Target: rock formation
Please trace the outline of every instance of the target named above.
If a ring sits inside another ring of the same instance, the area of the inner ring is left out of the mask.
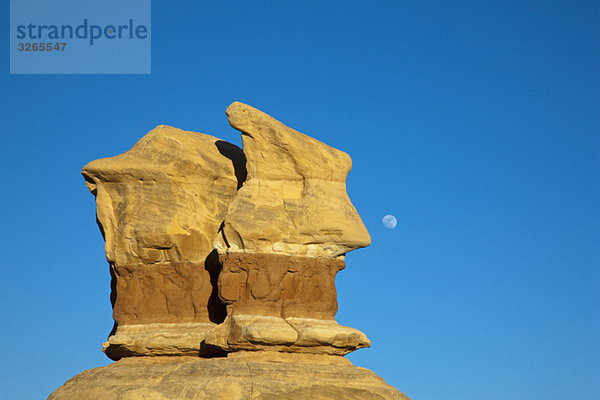
[[[109,366],[87,370],[70,380],[52,394],[48,400],[68,399],[73,400],[255,400],[409,400],[405,396],[369,370],[355,367],[346,359],[341,357],[337,360],[327,360],[320,356],[293,356],[272,357],[258,353],[254,354],[233,353],[227,358],[157,357],[127,357]]]
[[[354,329],[340,326],[333,320],[338,307],[334,282],[336,273],[344,268],[344,253],[370,244],[370,236],[346,193],[346,177],[351,167],[351,161],[348,155],[294,130],[251,106],[236,102],[226,110],[231,126],[241,131],[246,156],[247,179],[230,204],[220,233],[215,242],[223,268],[218,278],[220,299],[227,304],[227,320],[206,339],[208,343],[229,350],[273,349],[298,352],[342,354],[371,345],[365,335]]]
[[[164,126],[153,129],[125,154],[91,162],[82,170],[88,187],[96,197],[98,225],[104,237],[112,281],[111,297],[115,325],[103,349],[117,363],[83,372],[55,391],[49,399],[123,399],[408,399],[370,371],[354,367],[343,355],[371,344],[361,331],[339,325],[334,318],[338,308],[334,276],[345,267],[344,254],[371,243],[369,235],[346,192],[346,177],[351,167],[350,156],[288,127],[251,106],[236,102],[227,109],[230,125],[242,133],[244,150],[211,136]]]
[[[235,146],[211,136],[160,125],[142,138],[130,151],[115,157],[96,160],[85,166],[82,173],[90,190],[96,197],[98,222],[106,243],[106,253],[113,281],[112,298],[116,330],[105,345],[105,352],[112,360],[131,355],[165,355],[198,354],[206,331],[214,326],[213,322],[222,322],[226,311],[211,283],[216,280],[218,269],[215,257],[208,257],[213,250],[213,241],[226,214],[228,206],[245,177],[243,152]]]
[[[370,244],[370,236],[346,193],[346,178],[352,164],[347,154],[296,131],[251,106],[236,102],[229,106],[226,112],[231,126],[242,132],[243,145],[247,160],[247,179],[229,206],[221,236],[216,240],[216,247],[219,251],[252,253],[281,254],[292,256],[319,257],[331,258],[341,256],[350,251]]]

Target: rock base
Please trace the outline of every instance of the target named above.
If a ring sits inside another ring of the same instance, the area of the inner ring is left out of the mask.
[[[103,350],[108,357],[116,361],[123,357],[142,356],[210,356],[216,353],[223,354],[222,350],[203,345],[206,333],[214,329],[216,325],[211,323],[178,323],[176,324],[150,324],[118,326],[115,333],[109,337],[108,341],[103,344]]]
[[[273,400],[281,399],[296,400],[337,400],[344,399],[385,400],[389,399],[408,400],[406,396],[388,384],[370,370],[353,366],[348,359],[337,356],[273,353],[263,352],[238,352],[222,358],[203,359],[195,357],[141,357],[125,358],[110,365],[85,371],[72,378],[50,395],[49,400],[197,400],[235,400],[250,399]]]

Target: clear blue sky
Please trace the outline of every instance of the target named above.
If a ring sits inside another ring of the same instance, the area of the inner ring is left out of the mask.
[[[223,110],[235,100],[251,104],[296,129],[351,154],[355,165],[348,178],[349,194],[374,239],[371,246],[347,255],[347,268],[338,275],[339,322],[365,331],[374,344],[349,356],[355,365],[370,368],[415,400],[599,399],[600,387],[600,3],[593,1],[279,1],[152,1],[152,75],[9,75],[8,29],[0,29],[2,69],[0,76],[1,165],[0,232],[2,277],[0,281],[2,360],[0,364],[0,397],[8,399],[41,399],[80,371],[110,363],[99,348],[112,327],[108,272],[101,235],[95,223],[95,204],[79,171],[90,160],[123,153],[156,124],[165,124],[210,134],[241,145],[238,132],[229,127]],[[380,224],[385,213],[397,216],[399,225],[391,231]],[[8,22],[8,2],[3,0],[0,12]]]

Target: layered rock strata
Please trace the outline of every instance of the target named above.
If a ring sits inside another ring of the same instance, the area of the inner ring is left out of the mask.
[[[131,150],[115,157],[96,160],[85,166],[82,173],[91,192],[96,196],[97,220],[105,240],[106,253],[112,278],[112,299],[115,328],[104,348],[107,355],[114,359],[134,355],[163,355],[200,354],[205,333],[224,318],[225,310],[214,289],[219,268],[217,257],[209,257],[213,249],[213,241],[226,214],[229,203],[244,179],[244,154],[235,146],[211,136],[160,125],[142,138]]]
[[[366,336],[358,330],[340,325],[333,319],[337,309],[335,274],[344,267],[344,253],[370,244],[370,236],[346,192],[346,177],[351,168],[351,159],[347,154],[294,130],[255,108],[236,102],[227,108],[230,125],[241,132],[247,163],[247,180],[230,203],[221,232],[214,242],[223,268],[219,278],[219,296],[227,305],[227,320],[216,330],[207,336],[206,342],[227,350],[261,350],[273,348],[283,351],[337,354],[344,354],[371,345]]]
[[[335,274],[344,267],[344,260],[339,258],[314,258],[258,253],[227,253],[220,256],[223,268],[219,277],[219,296],[227,305],[227,320],[206,336],[206,342],[228,351],[243,350],[274,350],[290,352],[317,353],[343,355],[360,348],[369,346],[370,342],[363,333],[355,329],[339,325],[334,319],[337,308]]]
[[[358,213],[350,201],[346,191],[346,177],[352,166],[351,159],[347,154],[292,129],[266,114],[250,106],[235,101],[226,111],[231,125],[242,133],[243,146],[247,161],[247,180],[229,205],[222,233],[216,240],[215,245],[219,252],[245,252],[331,258],[342,256],[349,251],[370,245],[370,237]]]
[[[338,324],[334,319],[338,308],[335,275],[345,267],[345,253],[370,244],[370,237],[346,192],[346,177],[351,167],[350,156],[288,127],[251,106],[235,102],[227,109],[230,125],[242,132],[244,151],[215,137],[165,126],[156,127],[124,154],[91,162],[82,170],[88,187],[96,197],[98,224],[106,242],[106,253],[112,279],[111,296],[115,325],[103,350],[116,363],[80,373],[50,395],[49,400],[100,400],[253,399],[319,399],[409,399],[370,371],[355,367],[343,355],[371,344],[364,333]]]
[[[105,367],[91,369],[74,377],[53,393],[48,400],[78,399],[83,400],[282,400],[409,400],[407,397],[369,370],[355,367],[345,358],[320,356],[282,357],[265,356],[253,351],[250,355],[243,354],[239,357],[205,359],[186,357],[143,357],[127,358]]]

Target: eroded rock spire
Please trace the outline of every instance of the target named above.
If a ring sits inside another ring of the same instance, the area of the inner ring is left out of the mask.
[[[243,152],[235,146],[211,136],[164,126],[159,126],[146,135],[130,150],[118,156],[93,161],[84,167],[83,172],[88,187],[96,197],[98,223],[105,240],[106,255],[111,269],[113,291],[112,298],[116,328],[105,345],[106,354],[113,359],[131,355],[156,355],[199,354],[205,331],[224,319],[225,308],[217,297],[211,281],[216,282],[217,271],[216,258],[208,256],[213,250],[213,241],[226,214],[229,203],[237,191],[240,172],[235,171],[244,168]]]
[[[205,354],[216,351],[267,350],[310,353],[343,354],[370,345],[366,336],[356,329],[340,326],[334,319],[338,307],[334,276],[344,267],[344,253],[370,244],[370,237],[346,192],[346,177],[351,167],[351,159],[347,154],[294,130],[255,108],[236,102],[227,109],[230,124],[242,132],[244,150],[211,136],[160,125],[141,139],[130,151],[115,157],[93,161],[82,170],[87,184],[96,197],[98,222],[106,241],[106,252],[113,280],[112,296],[116,328],[105,345],[106,354],[115,359],[125,356],[148,355]]]
[[[231,125],[242,132],[244,152],[235,146],[208,135],[160,126],[148,133],[132,149],[118,156],[90,162],[82,171],[88,187],[96,197],[98,223],[106,241],[106,254],[112,276],[111,295],[115,327],[103,349],[116,363],[80,373],[50,395],[49,400],[236,399],[409,399],[369,370],[355,367],[343,355],[371,344],[361,331],[339,325],[334,318],[338,307],[334,276],[345,267],[345,253],[370,244],[370,236],[348,197],[345,182],[352,163],[348,155],[296,131],[252,107],[235,102],[226,110]]]
[[[219,296],[227,305],[228,317],[220,327],[207,336],[207,342],[227,350],[277,350],[316,353],[343,354],[371,344],[365,335],[356,329],[341,326],[333,319],[338,309],[334,275],[344,267],[344,253],[370,244],[370,236],[346,192],[346,177],[351,168],[351,159],[347,154],[292,129],[266,114],[250,106],[235,101],[226,111],[231,126],[241,131],[248,175],[246,180],[229,205],[222,229],[215,242],[223,268],[219,277]]]
[[[266,114],[246,104],[235,102],[226,110],[231,126],[242,133],[243,146],[247,161],[248,178],[229,206],[223,230],[223,236],[217,239],[216,246],[220,252],[244,252],[333,258],[370,244],[370,237],[358,213],[350,201],[346,191],[346,178],[352,166],[351,158],[347,154],[292,129]]]

